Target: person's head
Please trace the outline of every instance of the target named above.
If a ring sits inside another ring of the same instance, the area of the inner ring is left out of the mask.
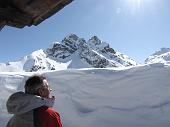
[[[27,79],[27,80],[25,84],[25,93],[31,94],[38,95],[42,97],[49,98],[50,92],[51,90],[47,81],[46,77],[45,77],[41,75],[37,75],[33,76]]]

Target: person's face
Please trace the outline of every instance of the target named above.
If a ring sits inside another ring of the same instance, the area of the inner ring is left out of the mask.
[[[43,80],[43,85],[39,90],[39,95],[42,97],[46,98],[50,98],[50,91],[52,91],[52,90],[49,85],[47,81],[48,80]]]

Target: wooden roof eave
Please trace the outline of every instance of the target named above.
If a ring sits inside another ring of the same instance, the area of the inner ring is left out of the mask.
[[[22,28],[26,26],[37,25],[54,14],[59,11],[67,5],[73,1],[74,0],[7,0],[8,2],[9,3],[5,3],[3,0],[0,0],[0,29],[1,29],[6,25],[12,26],[13,27]]]

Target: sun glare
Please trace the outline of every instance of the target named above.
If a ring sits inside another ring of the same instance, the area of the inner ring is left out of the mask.
[[[129,5],[130,3],[132,7],[138,9],[140,9],[142,4],[143,0],[127,0],[129,1]]]
[[[134,4],[138,4],[137,5],[141,3],[142,0],[130,0],[128,1]]]
[[[140,12],[144,9],[149,8],[147,7],[151,7],[152,4],[153,6],[153,2],[152,1],[154,0],[126,0],[127,3],[132,13],[134,14],[138,12]]]
[[[128,3],[129,4],[134,7],[140,9],[141,7],[146,5],[147,3],[147,5],[152,3],[153,4],[153,2],[152,2],[153,0],[126,0]]]

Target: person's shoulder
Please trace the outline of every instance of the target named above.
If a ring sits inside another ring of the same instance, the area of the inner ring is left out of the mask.
[[[51,116],[55,117],[60,115],[59,114],[57,111],[50,107],[44,106],[40,107],[39,110],[40,114]]]

